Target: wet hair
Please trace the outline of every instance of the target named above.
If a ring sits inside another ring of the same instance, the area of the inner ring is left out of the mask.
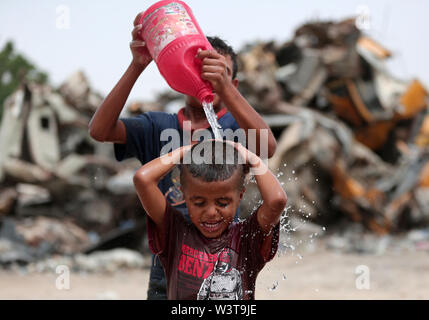
[[[215,50],[219,53],[225,56],[228,55],[231,57],[232,62],[233,66],[232,75],[232,79],[236,78],[238,72],[238,68],[237,55],[233,48],[229,45],[222,39],[216,36],[210,37],[212,36],[208,36],[207,38],[210,43]]]
[[[235,147],[228,143],[220,141],[210,140],[212,141],[203,141],[194,145],[183,157],[183,161],[180,167],[181,170],[180,177],[181,184],[184,188],[186,184],[185,171],[193,177],[200,179],[205,182],[224,181],[232,177],[235,173],[239,174],[239,181],[237,184],[237,190],[241,191],[244,186],[245,177],[249,170],[248,166],[244,162],[244,160]]]

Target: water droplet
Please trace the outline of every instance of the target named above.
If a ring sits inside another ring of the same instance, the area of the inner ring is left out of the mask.
[[[275,281],[272,286],[272,287],[268,289],[271,291],[272,291],[276,290],[278,285],[278,281]]]

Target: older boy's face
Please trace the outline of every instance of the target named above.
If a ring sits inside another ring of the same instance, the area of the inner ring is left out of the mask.
[[[237,173],[230,178],[224,181],[205,182],[200,179],[192,177],[192,175],[187,172],[185,173],[186,185],[182,188],[190,217],[193,223],[202,234],[208,238],[215,238],[220,236],[227,228],[232,221],[245,190],[238,190],[238,186],[240,178]]]

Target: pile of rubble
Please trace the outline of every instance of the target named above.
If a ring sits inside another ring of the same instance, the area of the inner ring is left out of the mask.
[[[290,205],[289,212],[325,224],[336,221],[345,216],[378,234],[393,233],[413,228],[429,226],[429,121],[427,92],[419,80],[405,81],[397,79],[387,70],[386,61],[393,55],[390,51],[360,32],[352,18],[338,23],[330,22],[308,23],[298,28],[293,39],[280,45],[273,42],[248,45],[240,53],[240,89],[254,108],[260,112],[277,136],[278,148],[276,154],[269,162],[271,169],[279,171],[279,177],[288,192]]]
[[[261,114],[276,136],[278,145],[276,153],[269,163],[270,168],[277,174],[289,195],[287,216],[295,216],[325,226],[337,223],[343,219],[364,225],[365,229],[378,235],[395,234],[401,231],[427,227],[429,223],[429,132],[428,93],[422,84],[416,79],[409,81],[398,79],[389,72],[386,61],[393,56],[390,51],[357,29],[354,18],[338,22],[317,22],[304,24],[296,30],[293,39],[281,44],[273,42],[258,42],[247,45],[238,53],[239,67],[239,90],[256,110]],[[160,96],[156,102],[130,105],[130,111],[136,114],[153,110],[175,111],[184,104],[179,94],[166,93]],[[259,200],[256,184],[249,184],[243,203],[243,212],[251,212]]]
[[[386,62],[393,53],[357,30],[354,19],[337,22],[308,23],[297,29],[292,40],[279,45],[273,42],[250,44],[239,53],[240,73],[240,90],[253,107],[260,113],[276,135],[278,148],[269,164],[287,191],[289,198],[288,207],[283,218],[286,227],[291,218],[327,226],[347,219],[377,234],[393,234],[403,230],[428,227],[429,223],[429,123],[427,91],[418,80],[406,81],[397,79],[388,72]],[[83,73],[77,72],[57,89],[31,83],[25,84],[5,101],[0,133],[0,266],[15,263],[32,264],[37,269],[49,268],[50,262],[40,265],[34,263],[53,255],[68,256],[67,264],[78,269],[92,270],[96,264],[88,254],[120,247],[141,251],[144,244],[144,216],[132,184],[132,175],[140,163],[135,159],[120,163],[114,160],[112,145],[94,142],[88,135],[88,122],[103,98],[93,91]],[[131,104],[126,111],[131,115],[154,110],[173,112],[183,105],[183,96],[170,92],[158,96],[157,101]],[[242,206],[242,212],[250,212],[259,200],[256,185],[250,182]],[[118,253],[113,254],[113,265],[118,265]],[[142,266],[138,256],[131,265]],[[125,252],[123,260],[126,266],[129,253]]]
[[[133,173],[138,164],[137,160],[120,163],[114,160],[112,145],[94,142],[88,135],[88,123],[93,114],[102,101],[102,97],[92,91],[83,73],[77,72],[55,91],[48,85],[39,85],[32,83],[24,84],[11,96],[5,101],[0,133],[0,265],[9,265],[13,263],[31,263],[54,254],[71,255],[78,253],[90,253],[97,250],[106,250],[118,247],[125,247],[137,250],[141,250],[144,219],[143,212],[134,191],[132,180]]]

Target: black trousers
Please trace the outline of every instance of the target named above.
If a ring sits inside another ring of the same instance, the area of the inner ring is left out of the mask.
[[[151,265],[149,284],[147,295],[147,300],[167,300],[166,283],[166,279],[165,275],[164,270],[159,259],[157,255],[152,255],[152,267]]]

